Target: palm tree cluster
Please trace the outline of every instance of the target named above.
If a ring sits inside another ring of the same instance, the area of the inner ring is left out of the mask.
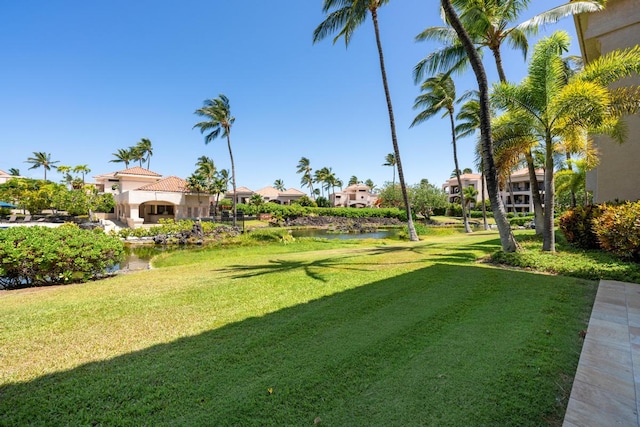
[[[109,162],[120,163],[125,163],[125,168],[129,168],[129,164],[132,162],[138,162],[140,167],[146,160],[147,164],[146,168],[150,169],[150,160],[153,154],[153,149],[151,141],[146,138],[142,138],[137,144],[126,149],[120,149],[115,153],[112,154],[115,158]]]
[[[217,212],[220,195],[225,193],[228,189],[229,177],[229,172],[226,168],[218,171],[212,158],[203,155],[199,157],[196,163],[196,170],[187,179],[187,188],[191,191],[197,193],[199,197],[201,193],[215,195],[214,207],[214,212]]]
[[[33,152],[33,157],[29,157],[25,162],[33,165],[28,169],[36,169],[42,167],[44,171],[44,180],[47,181],[47,171],[50,171],[52,168],[56,168],[55,164],[60,162],[58,161],[51,161],[51,153],[39,152]]]

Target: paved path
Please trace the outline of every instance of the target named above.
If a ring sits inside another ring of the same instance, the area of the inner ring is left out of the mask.
[[[640,285],[636,284],[602,280],[599,285],[564,421],[563,427],[587,427],[640,426],[639,410],[640,406]]]

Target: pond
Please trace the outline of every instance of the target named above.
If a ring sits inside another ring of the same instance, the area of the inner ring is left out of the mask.
[[[291,230],[292,236],[296,238],[301,237],[313,237],[331,239],[374,239],[397,238],[400,229],[379,229],[373,232],[338,232],[326,229],[309,228],[305,229]]]

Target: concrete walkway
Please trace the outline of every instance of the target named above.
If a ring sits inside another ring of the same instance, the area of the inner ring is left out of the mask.
[[[564,420],[564,427],[583,427],[640,426],[639,410],[640,406],[640,285],[636,284],[602,280],[599,285]]]

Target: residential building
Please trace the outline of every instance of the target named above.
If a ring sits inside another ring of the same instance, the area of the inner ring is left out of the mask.
[[[333,207],[354,207],[358,208],[371,207],[375,207],[378,200],[378,195],[371,192],[371,188],[369,186],[362,184],[355,184],[347,187],[343,190],[339,192],[336,192],[330,195],[330,202]]]
[[[280,191],[275,188],[271,186],[268,186],[256,191],[255,193],[261,195],[265,202],[269,202],[276,203],[282,205],[290,205],[292,201],[298,200],[306,194],[294,188],[290,188],[284,191]]]
[[[640,114],[626,118],[627,138],[623,144],[618,144],[608,137],[594,135],[593,139],[599,154],[600,164],[587,174],[587,189],[593,192],[595,203],[619,200],[629,200],[634,201],[640,199],[640,169],[637,164],[640,157]],[[609,0],[604,10],[596,13],[582,14],[574,18],[583,61],[587,64],[614,50],[628,48],[640,44],[640,0]],[[640,87],[640,76],[636,75],[613,85],[611,87],[630,86]]]
[[[0,184],[6,183],[6,182],[12,178],[14,178],[15,177],[2,170],[0,170]]]
[[[502,187],[500,194],[507,212],[529,213],[534,211],[528,169],[524,168],[512,173],[510,177]],[[462,184],[462,188],[471,187],[478,191],[475,200],[471,203],[472,208],[475,204],[482,202],[482,175],[470,173],[460,175]],[[446,181],[442,186],[443,190],[447,193],[447,201],[450,203],[460,203],[460,188],[455,176]],[[544,188],[544,171],[540,168],[536,173],[539,188],[542,192]],[[489,199],[485,185],[485,200]]]
[[[146,224],[155,224],[162,218],[178,220],[179,219],[209,216],[209,205],[210,195],[202,193],[192,193],[187,188],[187,183],[184,179],[173,176],[166,177],[141,167],[133,167],[121,171],[95,176],[96,186],[99,191],[113,194],[116,202],[116,210],[105,218],[114,218],[124,223],[131,228],[136,228]]]

